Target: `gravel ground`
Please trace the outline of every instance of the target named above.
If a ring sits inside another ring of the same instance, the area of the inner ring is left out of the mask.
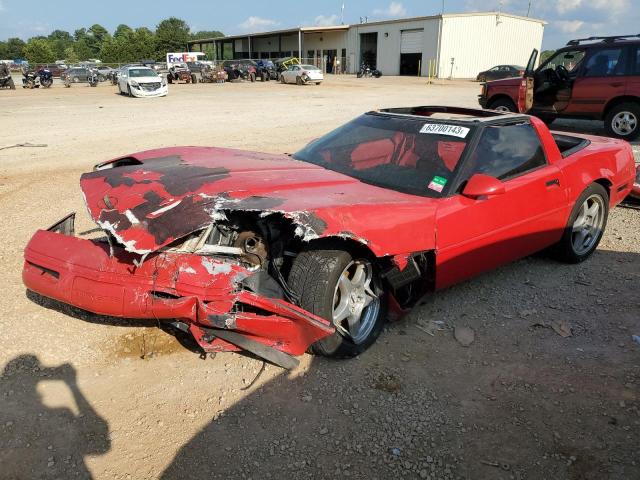
[[[173,85],[168,98],[141,100],[119,97],[111,86],[2,91],[0,147],[26,142],[48,144],[42,148],[0,149],[1,270],[3,274],[0,327],[0,478],[94,478],[105,479],[190,478],[288,478],[545,479],[640,479],[640,347],[630,336],[640,333],[640,298],[635,287],[640,279],[640,211],[618,208],[611,212],[607,232],[597,252],[585,264],[565,266],[538,254],[426,298],[408,317],[389,325],[375,346],[355,360],[338,362],[306,355],[292,373],[269,365],[253,385],[263,362],[247,356],[226,353],[202,360],[189,343],[145,322],[128,322],[88,314],[26,293],[20,278],[22,249],[35,229],[48,226],[71,210],[84,211],[77,178],[99,161],[146,148],[175,145],[214,145],[276,152],[291,151],[363,111],[381,107],[432,104],[476,105],[477,84],[460,82],[426,85],[425,80],[409,78],[360,79],[339,76],[316,88],[274,84]],[[603,133],[599,122],[556,122],[554,129]],[[474,341],[466,348],[455,337],[462,339],[464,326],[474,332]],[[559,336],[562,326],[571,328],[571,337]]]

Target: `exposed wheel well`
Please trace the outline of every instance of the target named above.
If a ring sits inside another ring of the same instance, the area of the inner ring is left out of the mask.
[[[612,108],[623,103],[632,102],[636,103],[640,106],[640,97],[636,96],[621,96],[613,99],[609,101],[605,107],[602,114],[602,118],[605,118]]]
[[[498,100],[507,100],[513,104],[516,105],[512,98],[508,95],[504,94],[496,94],[487,101],[487,108],[489,108],[492,104]]]
[[[303,250],[314,249],[319,249],[328,250],[337,249],[344,250],[353,255],[359,256],[375,262],[376,256],[368,246],[351,238],[335,237],[323,237],[311,241],[303,247]]]
[[[610,199],[611,195],[611,192],[612,182],[605,178],[600,178],[596,180],[595,179],[594,183],[597,183],[603,186],[607,192],[607,193]]]

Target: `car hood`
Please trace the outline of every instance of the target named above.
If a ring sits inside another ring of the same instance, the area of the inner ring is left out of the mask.
[[[146,77],[138,77],[130,78],[130,80],[135,81],[139,83],[161,83],[162,79],[158,76],[152,77],[154,76],[148,76]]]
[[[128,251],[143,254],[155,251],[218,220],[223,220],[230,211],[259,211],[262,217],[278,213],[295,224],[296,234],[304,241],[333,236],[351,238],[367,245],[378,255],[383,255],[431,249],[434,244],[433,218],[438,200],[410,195],[362,183],[354,178],[308,163],[295,160],[287,156],[218,148],[190,147],[177,147],[143,152],[97,165],[93,172],[83,174],[80,181],[87,208],[94,221],[102,228],[110,232]],[[417,232],[416,223],[421,227]]]
[[[522,80],[522,77],[511,77],[509,78],[505,78],[497,80],[493,80],[485,83],[489,86],[519,86]]]

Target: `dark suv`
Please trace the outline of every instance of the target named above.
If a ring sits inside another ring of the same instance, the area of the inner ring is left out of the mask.
[[[539,117],[549,124],[556,118],[603,119],[605,128],[610,136],[631,140],[640,136],[640,34],[627,36],[597,37],[573,40],[534,70],[538,54],[537,49],[533,51],[523,77],[492,81],[484,84],[478,101],[482,107],[496,110],[525,112]]]

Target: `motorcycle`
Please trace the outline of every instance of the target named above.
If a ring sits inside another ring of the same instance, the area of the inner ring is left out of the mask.
[[[372,77],[379,78],[383,75],[382,74],[379,70],[375,69],[371,69],[368,65],[363,63],[360,68],[360,69],[357,73],[357,78],[368,77]]]
[[[99,82],[99,73],[97,69],[89,69],[88,75],[87,78],[88,82],[91,87],[97,87],[97,86]]]
[[[15,90],[15,85],[10,73],[8,69],[7,68],[6,73],[4,71],[0,70],[0,89],[5,88],[11,88],[9,89]]]
[[[40,80],[40,83],[43,88],[49,88],[52,86],[53,82],[53,76],[50,70],[45,68],[43,68],[38,70],[37,74]]]
[[[23,68],[22,73],[23,74],[22,83],[23,88],[27,88],[31,89],[35,88],[39,88],[40,84],[39,76],[36,72],[26,69],[28,68]]]

